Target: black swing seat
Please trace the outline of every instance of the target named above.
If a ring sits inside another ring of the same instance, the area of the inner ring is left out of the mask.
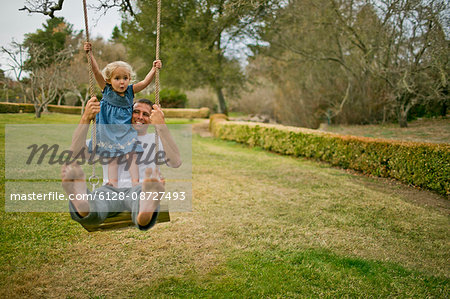
[[[119,213],[112,217],[107,218],[104,222],[98,225],[82,225],[88,232],[101,231],[107,231],[123,229],[135,226],[135,225],[132,221],[131,216],[131,212],[125,211]],[[168,207],[166,205],[165,207],[161,205],[160,208],[161,211],[159,212],[156,223],[170,222],[170,216],[168,211]]]

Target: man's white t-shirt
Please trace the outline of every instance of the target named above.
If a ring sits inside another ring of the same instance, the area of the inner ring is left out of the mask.
[[[155,160],[155,133],[137,136],[138,140],[140,141],[144,151],[137,162],[139,169],[139,179],[141,183],[145,175],[145,170],[150,167],[153,169],[156,169]],[[132,186],[131,181],[131,177],[129,171],[125,171],[126,162],[119,165],[118,170],[118,188],[128,188]],[[103,184],[106,184],[108,181],[108,164],[102,165],[103,171]],[[160,138],[159,141],[159,151],[163,151],[163,146]],[[87,140],[87,144],[90,142]]]

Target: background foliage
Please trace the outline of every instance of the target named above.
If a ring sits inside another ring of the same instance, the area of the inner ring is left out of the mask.
[[[233,0],[168,0],[163,2],[161,26],[161,56],[164,66],[161,72],[163,87],[178,89],[192,97],[186,103],[196,107],[203,105],[226,114],[230,108],[235,112],[263,114],[280,123],[315,128],[321,123],[336,124],[366,124],[396,122],[404,127],[411,118],[425,116],[446,116],[450,104],[448,78],[450,72],[449,51],[450,4],[443,0],[257,0],[253,1]],[[15,70],[15,79],[1,77],[3,98],[13,101],[32,101],[38,110],[45,110],[47,104],[82,104],[86,101],[87,69],[85,56],[81,48],[84,37],[61,18],[53,16],[65,1],[27,1],[24,10],[45,14],[51,17],[40,30],[26,35],[24,44],[12,44],[11,48],[2,50],[12,58],[11,68]],[[155,55],[156,1],[127,1],[97,0],[99,10],[118,8],[123,12],[123,23],[114,29],[109,42],[99,39],[93,40],[95,53],[101,67],[113,60],[129,60],[137,71],[138,79],[143,78],[150,68]],[[142,94],[146,96],[153,91],[151,87]]]

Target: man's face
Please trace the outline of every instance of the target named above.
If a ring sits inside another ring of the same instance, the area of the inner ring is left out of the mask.
[[[149,105],[142,103],[136,103],[133,107],[132,120],[131,122],[133,126],[140,136],[141,135],[146,135],[148,126],[150,123],[151,108]]]

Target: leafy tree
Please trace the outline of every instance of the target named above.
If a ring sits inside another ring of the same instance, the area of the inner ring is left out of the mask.
[[[224,92],[231,94],[236,93],[242,86],[246,79],[237,59],[226,54],[241,41],[252,41],[258,38],[255,34],[255,28],[261,25],[260,21],[264,15],[270,8],[270,1],[264,0],[253,1],[223,0],[168,0],[163,2],[161,21],[161,55],[164,70],[161,75],[165,84],[190,90],[198,87],[209,86],[215,90],[219,103],[220,112],[227,113],[227,106]],[[138,0],[135,19],[130,19],[122,24],[126,45],[131,49],[130,53],[131,57],[145,61],[145,67],[138,73],[142,74],[148,70],[155,56],[156,22],[156,1],[144,1]]]
[[[46,24],[43,24],[43,29],[39,29],[33,33],[25,34],[24,46],[28,49],[29,60],[25,61],[25,65],[27,68],[40,67],[51,64],[55,61],[57,54],[64,50],[70,41],[74,33],[71,25],[65,22],[64,18],[54,18],[46,20]],[[32,61],[35,64],[30,65]]]
[[[115,42],[119,42],[123,40],[123,35],[121,31],[118,26],[115,26],[113,29],[113,31],[111,37],[111,41]]]

